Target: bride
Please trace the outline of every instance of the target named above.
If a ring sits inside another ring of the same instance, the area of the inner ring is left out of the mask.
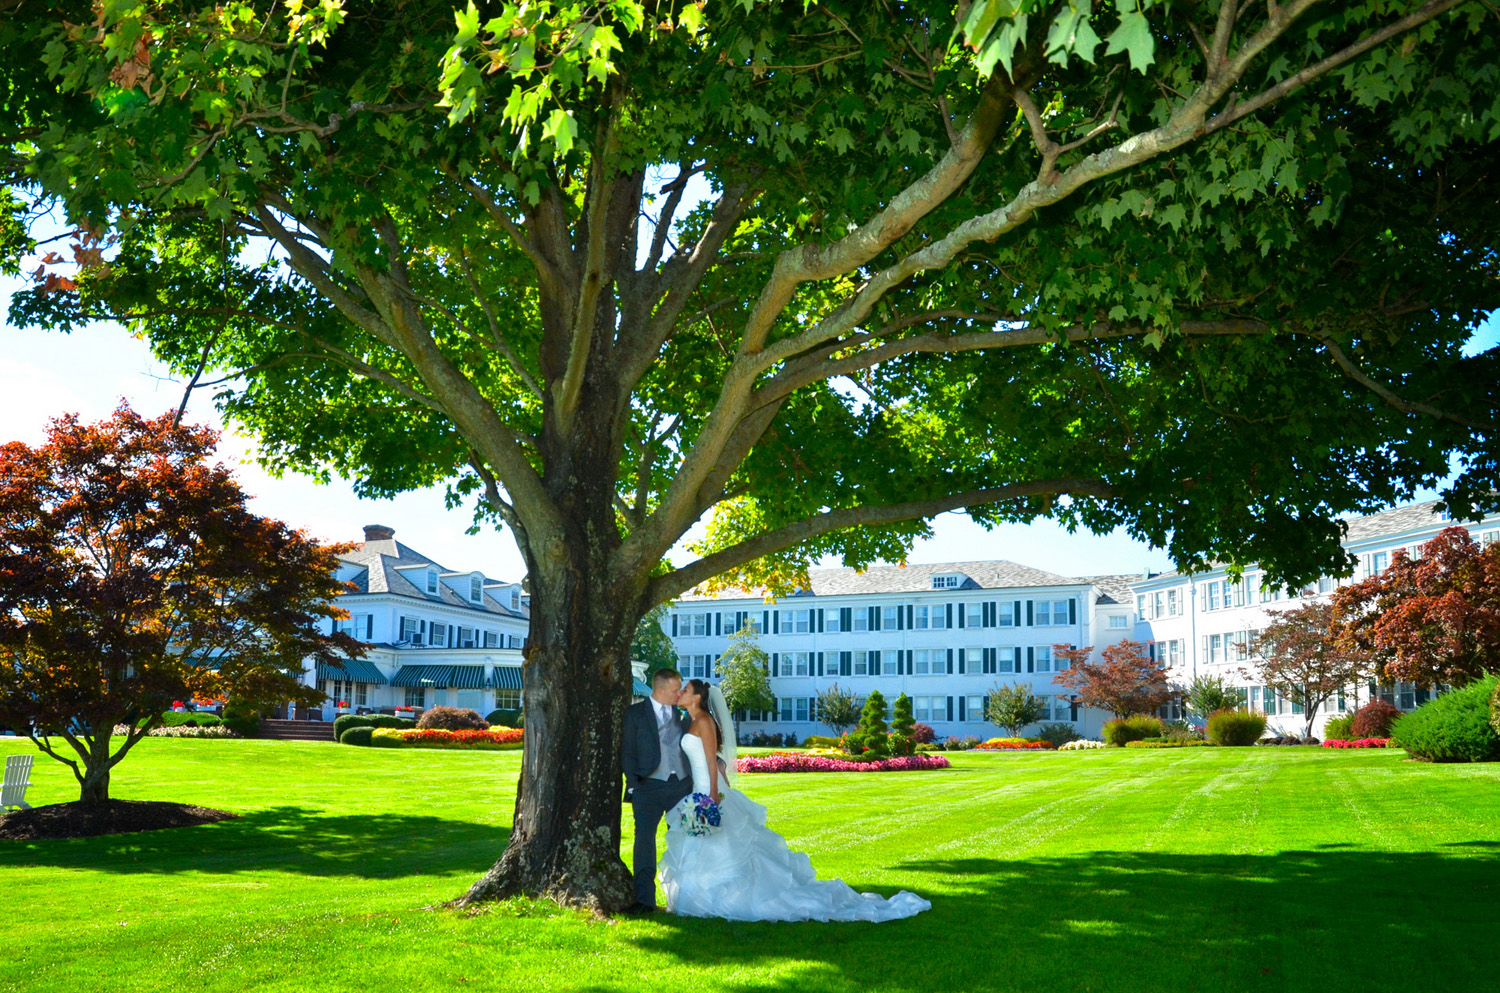
[[[783,837],[766,827],[766,809],[729,785],[727,774],[734,764],[734,727],[722,693],[701,679],[690,680],[683,686],[677,701],[691,716],[691,729],[682,735],[682,746],[692,772],[693,792],[668,813],[667,852],[663,859],[661,876],[669,911],[682,915],[750,921],[884,921],[911,916],[930,908],[930,902],[904,890],[887,899],[872,893],[860,894],[840,880],[818,880],[807,855],[790,851]],[[707,794],[720,805],[720,825],[707,834],[692,834],[684,824],[684,814],[694,809],[695,794]]]

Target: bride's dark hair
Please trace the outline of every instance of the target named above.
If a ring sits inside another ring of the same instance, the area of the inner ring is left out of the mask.
[[[722,753],[724,742],[724,734],[723,729],[711,706],[710,693],[710,685],[705,680],[695,678],[687,681],[684,688],[689,689],[697,695],[700,702],[700,706],[711,719],[715,725],[718,742],[718,750]]]

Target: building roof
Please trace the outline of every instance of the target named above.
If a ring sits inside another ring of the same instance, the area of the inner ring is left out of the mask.
[[[1430,528],[1440,528],[1454,522],[1447,520],[1438,512],[1437,501],[1422,502],[1348,520],[1346,541],[1357,541]]]
[[[862,572],[849,568],[809,569],[810,590],[800,591],[793,596],[830,596],[887,593],[943,592],[983,589],[1002,589],[1082,585],[1092,580],[1067,577],[1004,560],[910,565],[903,566],[874,566]],[[758,599],[760,595],[734,588],[713,596],[690,591],[682,597],[683,601]],[[956,575],[963,577],[958,587],[947,590],[933,590],[932,579],[935,575]]]
[[[1103,575],[1079,577],[1076,581],[1092,583],[1100,592],[1096,600],[1096,604],[1131,604],[1134,598],[1129,586],[1131,582],[1139,579],[1138,574],[1125,574],[1121,575]]]
[[[477,604],[461,596],[441,581],[438,585],[438,593],[430,593],[415,580],[426,572],[418,567],[430,566],[445,576],[469,574],[451,570],[395,540],[390,529],[373,526],[365,530],[373,539],[362,542],[353,551],[340,555],[339,560],[362,569],[353,579],[359,593],[372,594],[390,594],[503,617],[527,619],[526,609],[515,610],[495,597],[489,588],[484,591],[481,604]],[[492,582],[486,578],[486,587]]]

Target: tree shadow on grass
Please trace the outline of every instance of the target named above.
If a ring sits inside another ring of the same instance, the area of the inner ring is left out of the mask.
[[[481,871],[491,865],[508,842],[509,828],[414,814],[330,815],[292,805],[247,812],[236,819],[209,825],[78,839],[0,843],[0,862],[15,866],[41,866],[129,874],[184,873],[229,873],[264,870],[322,877],[342,876],[375,879],[438,875],[464,870]]]
[[[1104,851],[1068,857],[1021,860],[914,860],[892,867],[912,874],[911,889],[931,895],[934,909],[913,919],[879,924],[747,924],[660,916],[661,926],[633,940],[640,948],[669,954],[685,971],[714,970],[717,989],[760,993],[852,990],[921,993],[1096,991],[1236,991],[1312,993],[1327,989],[1402,992],[1500,989],[1492,959],[1493,922],[1500,913],[1500,857],[1479,840],[1461,854],[1319,850],[1260,855],[1187,855]],[[725,981],[724,974],[753,974],[760,969],[790,977],[783,981]],[[598,991],[635,989],[628,981]]]

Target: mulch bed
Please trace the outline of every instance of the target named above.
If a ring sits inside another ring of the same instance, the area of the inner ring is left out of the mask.
[[[240,816],[226,811],[185,804],[169,802],[111,800],[101,804],[85,804],[79,801],[40,806],[0,816],[0,840],[33,840],[88,837],[111,834],[134,833],[212,823]]]

